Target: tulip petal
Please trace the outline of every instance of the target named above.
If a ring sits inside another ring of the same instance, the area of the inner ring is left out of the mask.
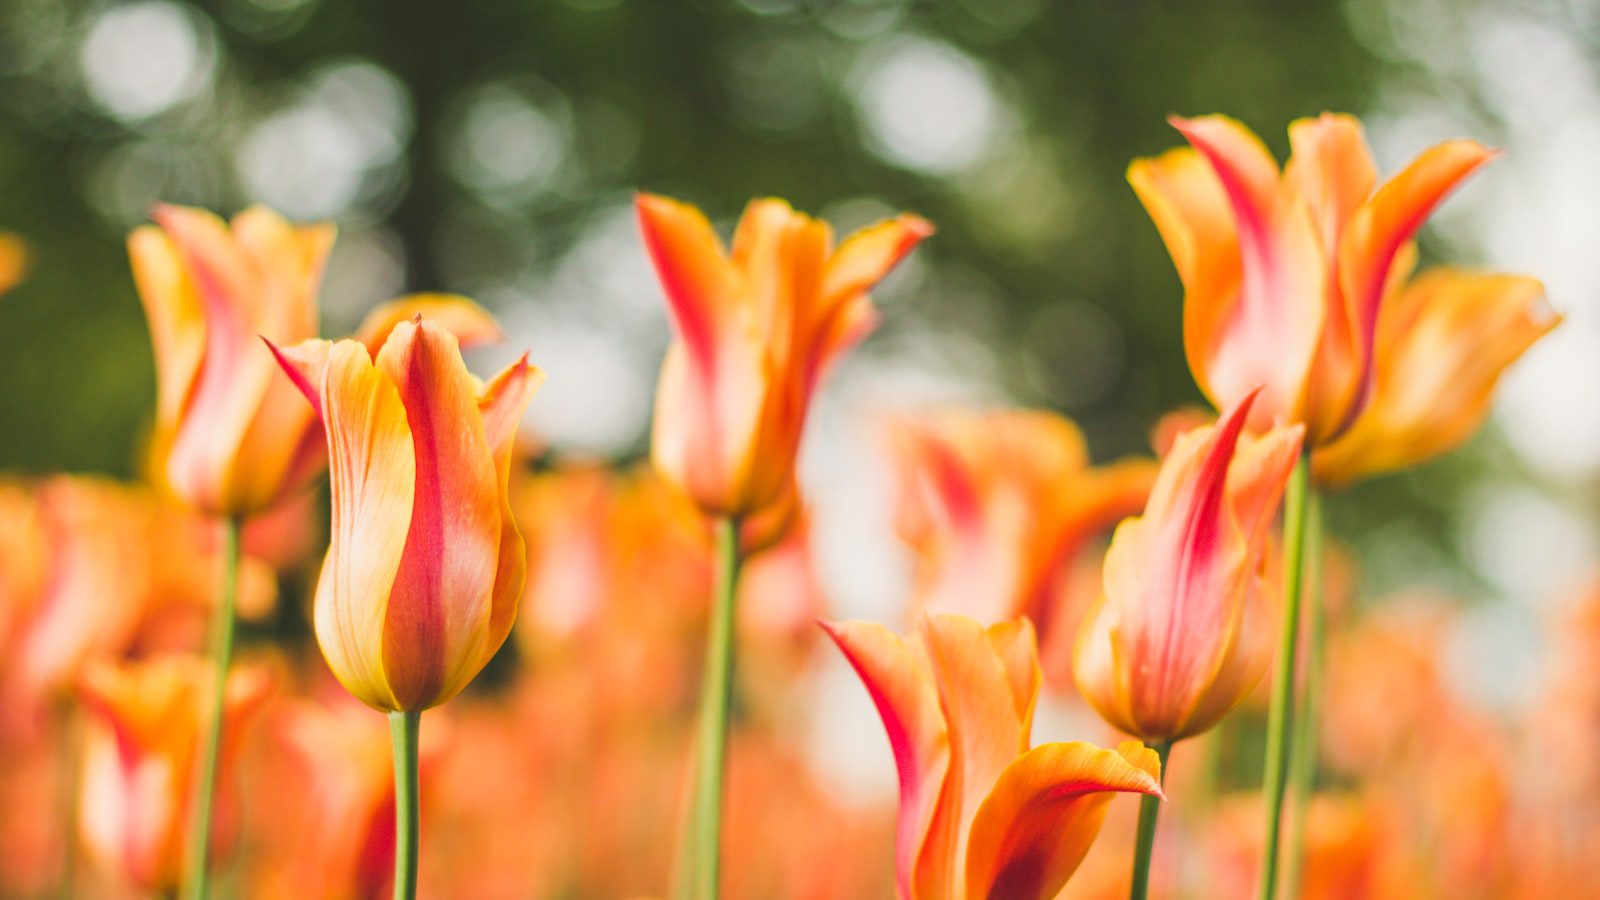
[[[372,649],[384,646],[392,592],[409,542],[418,464],[407,412],[395,383],[374,365],[362,344],[341,340],[330,349],[320,393],[327,423],[331,493],[330,545],[317,588],[314,621],[318,643],[334,674],[354,696],[382,711],[405,708],[390,681],[387,661]]]
[[[368,347],[370,353],[376,355],[396,325],[419,316],[433,322],[456,336],[460,347],[467,348],[501,341],[504,336],[492,314],[470,299],[460,295],[440,293],[425,293],[404,296],[376,306],[365,316],[356,331],[355,338]]]
[[[1284,177],[1309,204],[1327,255],[1330,259],[1335,253],[1346,222],[1371,195],[1379,177],[1359,121],[1347,114],[1324,113],[1317,118],[1297,120],[1288,126],[1291,154],[1284,170]]]
[[[1379,321],[1375,347],[1376,362],[1371,400],[1346,433],[1314,454],[1314,472],[1321,483],[1338,485],[1420,463],[1456,448],[1480,428],[1489,413],[1492,394],[1503,371],[1562,320],[1548,306],[1541,283],[1525,277],[1436,270],[1419,277],[1401,294],[1385,301]]]
[[[441,703],[458,692],[479,670],[487,637],[501,541],[501,505],[492,455],[477,402],[476,384],[461,359],[455,336],[424,319],[397,324],[377,357],[376,365],[395,385],[403,404],[415,450],[415,494],[406,543],[387,612],[384,642],[384,666],[395,694],[407,710]]]
[[[858,231],[842,242],[827,262],[823,279],[822,293],[824,307],[833,306],[868,291],[883,278],[923,240],[934,234],[934,226],[926,220],[913,214],[902,214]]]
[[[733,312],[740,284],[708,219],[695,207],[661,196],[640,193],[635,202],[643,238],[662,283],[676,327],[697,367],[714,368],[719,322]]]
[[[1294,420],[1304,404],[1307,383],[1326,316],[1327,269],[1308,204],[1295,193],[1281,191],[1277,165],[1260,140],[1241,124],[1220,115],[1187,120],[1174,118],[1172,123],[1210,164],[1228,198],[1237,227],[1241,274],[1238,302],[1214,313],[1196,312],[1196,333],[1192,342],[1200,355],[1190,354],[1191,367],[1197,369],[1197,378],[1218,406],[1232,406],[1260,386],[1266,395],[1259,414]]]
[[[1436,145],[1420,155],[1410,165],[1383,185],[1353,216],[1340,242],[1338,261],[1339,281],[1359,348],[1372,348],[1379,311],[1396,257],[1436,207],[1471,174],[1494,157],[1496,152],[1470,140],[1455,140]],[[1360,384],[1366,384],[1374,362],[1370,350],[1359,360]],[[1359,412],[1364,396],[1354,405],[1340,430]]]
[[[30,256],[28,245],[14,234],[0,232],[0,295],[7,293],[27,276]]]
[[[184,270],[176,244],[156,226],[141,226],[128,235],[128,250],[138,294],[144,307],[151,336],[157,374],[157,426],[166,429],[174,428],[195,382],[205,350],[205,322],[199,296]]]
[[[902,899],[927,896],[922,886],[947,883],[953,863],[953,831],[932,832],[951,759],[951,745],[927,658],[917,647],[874,622],[823,623],[822,627],[837,644],[870,693],[888,735],[898,775],[900,797],[896,848],[897,882]],[[942,895],[943,887],[933,888]]]
[[[527,564],[526,545],[517,527],[510,501],[510,478],[516,429],[524,411],[545,377],[539,368],[529,364],[525,353],[521,358],[492,379],[478,401],[498,478],[498,492],[501,499],[501,528],[498,562],[491,600],[487,639],[481,665],[500,648],[510,631],[526,578]]]
[[[1159,762],[1154,751],[1130,741],[1114,752],[1084,743],[1055,743],[1038,746],[1019,757],[1006,768],[974,817],[965,870],[966,898],[1004,897],[1008,900],[1048,900],[1056,895],[1083,859],[1097,834],[1114,791],[1161,796]]]
[[[288,379],[311,404],[318,417],[322,418],[324,414],[322,403],[322,386],[334,342],[321,339],[311,339],[286,348],[280,347],[268,338],[262,338]]]

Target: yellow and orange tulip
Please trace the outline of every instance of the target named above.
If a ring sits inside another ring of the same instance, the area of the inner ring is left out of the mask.
[[[1270,528],[1302,444],[1302,426],[1276,428],[1257,438],[1242,434],[1254,394],[1225,413],[1216,425],[1198,428],[1180,437],[1163,462],[1145,512],[1118,525],[1105,559],[1103,596],[1085,618],[1074,657],[1074,679],[1086,699],[1112,726],[1147,741],[1171,742],[1208,730],[1238,703],[1261,678],[1271,661],[1279,613],[1275,586],[1266,576]]]
[[[1488,416],[1490,401],[1501,374],[1530,347],[1562,321],[1548,306],[1540,282],[1524,276],[1482,274],[1440,269],[1425,273],[1385,302],[1379,316],[1375,342],[1375,365],[1370,399],[1347,432],[1313,454],[1313,474],[1325,485],[1341,485],[1421,463],[1454,449],[1473,435]]]
[[[1493,151],[1466,139],[1433,146],[1381,187],[1359,122],[1350,116],[1327,113],[1290,124],[1291,157],[1282,171],[1260,140],[1240,123],[1220,115],[1171,120],[1192,146],[1133,162],[1127,176],[1163,236],[1185,288],[1184,327],[1187,357],[1197,382],[1218,408],[1237,406],[1250,391],[1263,388],[1251,422],[1257,431],[1271,424],[1305,424],[1307,443],[1321,447],[1349,428],[1368,399],[1376,360],[1374,341],[1382,300],[1415,255],[1412,237],[1446,195],[1493,156]]]
[[[742,216],[730,248],[725,250],[705,215],[693,207],[662,196],[639,195],[636,206],[643,236],[666,295],[676,334],[664,362],[657,393],[651,455],[657,468],[709,515],[744,517],[780,502],[792,487],[795,458],[813,392],[828,366],[874,327],[876,315],[867,291],[933,229],[930,223],[908,213],[863,229],[835,247],[831,227],[775,199],[753,200]]]
[[[986,627],[959,615],[924,616],[917,635],[902,637],[877,624],[861,622],[824,625],[868,688],[890,739],[901,785],[896,857],[899,895],[905,900],[953,900],[998,897],[1045,900],[1055,896],[1090,849],[1114,791],[1161,796],[1156,752],[1129,741],[1113,752],[1084,743],[1051,743],[1029,748],[1033,714],[1041,680],[1033,629],[1026,619]]]
[[[184,836],[190,815],[196,753],[213,682],[212,665],[197,656],[169,655],[127,664],[96,663],[86,671],[79,689],[94,721],[84,753],[79,820],[84,844],[100,864],[135,885],[152,890],[175,890],[184,878]],[[242,666],[229,674],[224,700],[224,742],[220,765],[225,810],[231,760],[242,726],[267,697],[273,681],[265,669]],[[224,846],[232,825],[227,814],[212,821],[219,838],[212,846]]]
[[[331,542],[316,592],[314,622],[317,639],[328,664],[345,688],[368,705],[383,711],[422,710],[450,699],[475,677],[509,634],[526,573],[525,547],[511,512],[508,486],[517,424],[543,375],[523,357],[484,385],[466,370],[455,335],[420,316],[396,325],[374,357],[360,341],[315,341],[276,351],[280,363],[316,410],[327,435],[332,501]]]

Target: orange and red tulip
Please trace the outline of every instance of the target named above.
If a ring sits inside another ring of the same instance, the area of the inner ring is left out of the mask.
[[[775,199],[754,200],[744,211],[729,250],[724,248],[706,217],[694,207],[656,195],[639,195],[636,205],[644,240],[666,294],[676,334],[663,365],[656,401],[651,459],[665,477],[689,495],[706,514],[748,517],[778,502],[791,487],[795,458],[812,395],[827,367],[871,330],[877,317],[867,292],[933,228],[924,220],[908,213],[866,228],[835,247],[831,227]]]
[[[897,532],[915,553],[918,606],[925,611],[961,613],[989,624],[1026,615],[1041,632],[1041,644],[1046,644],[1062,610],[1067,571],[1091,539],[1143,508],[1155,473],[1154,461],[1130,459],[1099,467],[1091,466],[1085,438],[1072,422],[1051,412],[999,409],[989,412],[950,411],[930,416],[897,418],[889,426],[901,482],[896,508]]]
[[[1413,254],[1412,237],[1445,196],[1494,154],[1471,140],[1448,141],[1432,147],[1381,186],[1359,122],[1352,117],[1327,113],[1290,124],[1291,157],[1282,170],[1259,139],[1241,124],[1222,115],[1171,120],[1192,146],[1133,162],[1127,176],[1163,236],[1184,286],[1185,347],[1196,380],[1218,408],[1237,406],[1250,391],[1263,388],[1252,420],[1257,430],[1271,424],[1305,424],[1307,442],[1320,447],[1348,429],[1368,399],[1376,357],[1374,341],[1382,300]]]
[[[1241,434],[1255,395],[1249,395],[1214,424],[1182,435],[1162,463],[1145,513],[1119,524],[1105,558],[1104,593],[1082,626],[1074,659],[1074,677],[1083,695],[1109,724],[1147,741],[1174,741],[1208,730],[1238,703],[1259,680],[1271,662],[1278,614],[1276,588],[1266,575],[1270,527],[1301,448],[1302,426],[1278,427],[1257,438]]]
[[[1313,473],[1322,484],[1340,485],[1421,463],[1454,449],[1473,435],[1488,416],[1491,397],[1502,373],[1532,345],[1559,324],[1562,318],[1548,307],[1541,283],[1529,277],[1442,270],[1426,272],[1384,303],[1377,325],[1371,397],[1348,431],[1313,454]]]
[[[152,890],[175,890],[184,877],[184,835],[190,814],[195,758],[213,684],[212,665],[199,657],[171,654],[121,666],[99,661],[86,671],[79,688],[95,723],[84,752],[79,821],[85,846],[98,862],[133,884]],[[227,810],[229,770],[241,727],[266,698],[272,683],[270,675],[261,668],[240,667],[229,674],[224,700],[224,743],[218,783],[223,789],[221,810]],[[231,823],[225,813],[213,822],[219,839],[212,846],[226,845]]]
[[[204,210],[162,205],[153,212],[159,226],[142,226],[127,239],[134,275],[150,328],[157,370],[156,457],[163,462],[164,481],[177,496],[200,511],[222,515],[241,515],[265,509],[314,475],[320,459],[320,442],[313,430],[314,418],[259,343],[261,337],[283,344],[314,338],[318,330],[317,294],[323,267],[335,235],[331,224],[295,227],[265,207],[248,208],[229,223]]]
[[[374,358],[360,341],[314,341],[277,351],[280,362],[317,411],[327,436],[332,502],[330,545],[316,591],[314,622],[317,639],[329,666],[345,688],[368,705],[384,711],[425,709],[450,699],[475,677],[509,634],[526,571],[525,549],[510,508],[509,481],[517,423],[543,376],[524,356],[484,385],[466,370],[455,335],[420,316],[396,325]]]
[[[957,615],[924,616],[917,634],[904,638],[875,623],[851,622],[824,626],[854,667],[876,704],[892,747],[901,785],[896,858],[899,895],[906,900],[960,900],[1003,896],[1020,900],[1054,897],[1091,848],[1113,791],[1161,795],[1156,752],[1129,741],[1113,752],[1084,743],[1052,743],[1029,748],[1033,714],[1041,680],[1033,629],[1026,619],[988,626]]]

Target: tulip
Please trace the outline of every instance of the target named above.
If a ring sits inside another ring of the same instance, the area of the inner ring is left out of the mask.
[[[327,436],[332,503],[330,546],[315,593],[314,630],[328,666],[349,692],[373,708],[390,713],[396,781],[396,897],[416,896],[418,826],[418,736],[421,711],[449,700],[477,675],[509,635],[526,575],[526,549],[510,507],[509,482],[517,423],[543,376],[524,356],[485,385],[468,373],[454,335],[420,315],[396,325],[374,357],[360,341],[313,341],[273,353],[319,415]]]
[[[1415,465],[1454,449],[1476,432],[1488,415],[1490,399],[1503,371],[1562,320],[1548,306],[1541,283],[1528,277],[1435,270],[1422,275],[1384,304],[1378,320],[1375,345],[1376,361],[1370,399],[1347,432],[1313,454],[1313,472],[1320,483],[1333,487]]]
[[[644,241],[662,283],[677,336],[666,354],[658,386],[651,447],[652,463],[665,479],[687,495],[702,512],[717,519],[717,575],[704,668],[691,840],[682,841],[689,894],[707,899],[719,897],[722,792],[731,698],[734,606],[744,544],[760,547],[775,542],[801,508],[794,478],[795,461],[812,394],[828,367],[875,326],[876,314],[867,292],[933,228],[924,220],[908,213],[866,228],[834,247],[831,227],[773,198],[751,202],[742,216],[729,250],[725,250],[705,216],[694,207],[659,196],[640,194],[635,202]]]
[[[666,295],[677,337],[667,353],[658,387],[651,456],[657,468],[710,515],[742,517],[759,511],[781,498],[793,476],[794,462],[813,391],[829,366],[873,327],[877,316],[866,292],[934,229],[924,220],[908,213],[866,228],[834,247],[831,227],[775,199],[755,200],[746,209],[727,252],[702,213],[689,205],[655,195],[639,195],[636,206],[644,239]]]
[[[29,254],[27,246],[21,239],[10,233],[0,232],[0,295],[7,293],[26,277],[29,264]]]
[[[861,678],[876,705],[892,747],[900,784],[896,860],[898,892],[902,900],[954,900],[999,897],[1018,899],[1055,897],[1095,840],[1113,791],[1161,797],[1156,753],[1132,741],[1111,752],[1085,743],[1049,743],[1029,749],[1033,713],[1041,679],[1033,630],[1027,619],[987,626],[957,615],[924,616],[916,636],[900,637],[879,625],[861,622],[824,625]]]
[[[1254,687],[1271,662],[1278,601],[1276,589],[1266,578],[1269,531],[1301,445],[1301,427],[1279,427],[1258,438],[1241,434],[1252,403],[1249,397],[1212,425],[1182,435],[1162,463],[1145,512],[1118,525],[1105,558],[1103,595],[1088,615],[1080,633],[1074,667],[1075,680],[1087,700],[1111,725],[1149,742],[1172,742],[1209,730]]]
[[[520,416],[543,377],[523,356],[484,386],[466,370],[454,335],[421,316],[396,326],[374,358],[359,341],[313,341],[275,351],[279,361],[315,409],[327,433],[332,501],[331,543],[316,590],[314,623],[317,640],[333,673],[350,693],[379,711],[417,711],[443,703],[461,691],[498,649],[509,632],[526,571],[525,549],[508,505],[511,449]]]
[[[1026,615],[1039,631],[1041,648],[1052,648],[1083,610],[1068,591],[1072,567],[1093,539],[1144,506],[1156,470],[1152,461],[1132,459],[1091,467],[1084,438],[1072,421],[1044,411],[1002,410],[984,413],[951,412],[893,420],[890,431],[901,481],[896,510],[897,531],[915,553],[918,606],[924,611],[961,613],[989,624]]]
[[[1381,187],[1359,123],[1352,117],[1328,113],[1295,122],[1289,128],[1292,155],[1281,171],[1261,141],[1240,123],[1222,116],[1170,120],[1192,146],[1133,162],[1127,176],[1160,231],[1185,287],[1184,328],[1187,357],[1197,382],[1218,408],[1237,406],[1250,391],[1263,388],[1251,422],[1257,431],[1269,424],[1305,423],[1307,444],[1321,447],[1349,428],[1368,399],[1377,358],[1373,341],[1382,302],[1392,282],[1414,255],[1411,238],[1446,195],[1495,154],[1474,141],[1456,140],[1433,146]]]
[[[90,733],[83,764],[80,822],[83,842],[94,858],[135,885],[151,890],[174,891],[184,876],[183,836],[190,817],[196,752],[208,707],[207,696],[212,676],[210,663],[198,657],[171,654],[121,666],[99,661],[86,671],[79,689],[97,727]],[[272,683],[264,669],[242,668],[231,673],[227,682],[224,719],[226,724],[221,765],[224,785],[241,728],[266,698]],[[227,819],[219,817],[218,832],[227,833]]]
[[[203,210],[161,205],[153,213],[159,225],[138,227],[127,240],[135,281],[149,321],[158,375],[155,443],[168,486],[188,504],[216,516],[239,516],[265,509],[314,475],[321,456],[310,413],[258,344],[258,334],[278,343],[306,340],[317,334],[317,289],[335,231],[330,224],[296,228],[265,207],[251,207],[228,223]]]

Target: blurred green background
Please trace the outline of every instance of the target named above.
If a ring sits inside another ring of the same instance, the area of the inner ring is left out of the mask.
[[[533,421],[557,446],[620,456],[640,454],[666,324],[627,210],[640,187],[688,199],[728,224],[749,197],[774,193],[850,227],[900,207],[926,214],[941,230],[881,292],[887,324],[840,377],[879,385],[878,400],[1008,402],[1057,408],[1079,421],[1099,459],[1141,450],[1159,413],[1198,400],[1180,346],[1180,286],[1154,229],[1122,177],[1128,160],[1178,143],[1165,116],[1222,111],[1245,120],[1281,155],[1289,120],[1331,108],[1367,115],[1385,172],[1438,138],[1466,133],[1514,149],[1528,109],[1496,78],[1519,54],[1548,67],[1554,40],[1582,67],[1593,58],[1593,11],[1577,3],[1330,2],[1086,0],[747,0],[737,3],[606,0],[464,0],[448,4],[315,0],[137,0],[125,3],[10,0],[0,6],[0,226],[24,234],[36,252],[32,277],[0,306],[0,468],[133,473],[137,438],[152,406],[153,378],[142,314],[130,283],[122,239],[157,199],[232,211],[263,201],[300,220],[335,218],[341,229],[323,297],[326,333],[343,333],[370,304],[406,290],[445,289],[471,294],[496,309],[552,376]],[[1536,526],[1559,531],[1573,495],[1581,514],[1592,468],[1540,470],[1493,436],[1420,473],[1385,479],[1334,502],[1335,527],[1363,545],[1375,585],[1433,581],[1477,597],[1534,589],[1477,557],[1474,514],[1507,490]],[[1503,196],[1523,188],[1502,172],[1471,188],[1424,237],[1427,257],[1497,262],[1483,228]],[[1502,41],[1509,21],[1536,32],[1476,69],[1485,41]],[[1556,82],[1582,84],[1588,69],[1556,73]],[[1588,552],[1566,535],[1563,554]]]

